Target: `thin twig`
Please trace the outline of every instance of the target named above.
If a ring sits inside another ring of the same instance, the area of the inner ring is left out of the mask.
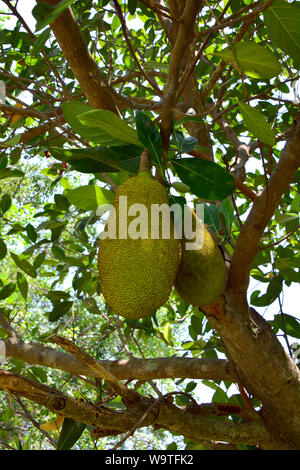
[[[15,398],[18,403],[24,412],[25,415],[32,423],[47,439],[53,447],[57,448],[57,441],[50,436],[45,430],[41,429],[38,423],[29,412],[28,410],[22,401],[18,396],[15,396]]]
[[[118,16],[120,20],[124,37],[132,57],[137,66],[146,79],[157,93],[160,96],[162,96],[162,92],[156,83],[145,71],[141,65],[134,51],[128,36],[126,23],[123,16],[121,8],[117,0],[113,0],[114,5]]]

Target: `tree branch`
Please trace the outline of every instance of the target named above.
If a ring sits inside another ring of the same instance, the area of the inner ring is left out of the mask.
[[[116,107],[110,93],[108,93],[108,86],[105,81],[105,76],[102,81],[92,78],[101,74],[96,63],[93,59],[88,49],[84,39],[78,26],[71,8],[69,7],[51,23],[51,28],[62,50],[63,54],[79,83],[81,88],[88,100],[90,105],[96,108],[106,109],[117,113]],[[46,4],[57,5],[60,0],[43,0]],[[42,0],[35,0],[39,3]]]
[[[209,440],[236,443],[244,443],[260,445],[266,448],[272,448],[274,443],[262,420],[248,423],[234,423],[230,421],[222,421],[213,418],[198,416],[174,406],[168,400],[147,398],[141,397],[141,401],[123,411],[115,411],[92,403],[75,400],[69,396],[47,386],[7,371],[0,370],[0,389],[4,390],[17,396],[22,396],[49,409],[59,415],[84,423],[105,435],[114,435],[127,432],[138,427],[142,427],[151,425],[155,428],[163,428],[173,433],[182,435],[196,441],[205,439]]]
[[[201,3],[197,0],[187,0],[180,20],[181,20],[174,46],[171,53],[169,68],[168,80],[164,97],[164,104],[161,115],[161,127],[163,148],[165,152],[168,150],[170,134],[171,134],[172,118],[173,108],[176,102],[176,96],[179,79],[184,57],[191,41],[193,40],[195,19],[198,13]]]
[[[294,127],[290,138],[283,149],[281,157],[269,181],[268,187],[265,188],[260,196],[256,198],[249,215],[242,228],[236,244],[229,272],[227,288],[229,290],[246,292],[248,284],[251,267],[259,246],[260,239],[278,204],[282,195],[291,182],[300,164],[300,119]]]
[[[120,380],[147,380],[167,378],[191,378],[206,379],[218,381],[235,381],[231,374],[227,369],[228,365],[228,360],[209,358],[200,359],[192,358],[169,357],[171,358],[143,359],[132,359],[116,361],[112,361],[106,360],[97,362]],[[6,351],[6,358],[15,357],[32,364],[37,364],[61,370],[77,376],[80,375],[92,377],[99,377],[98,373],[71,355],[40,344],[28,344],[21,342],[15,342],[8,338],[3,341]]]

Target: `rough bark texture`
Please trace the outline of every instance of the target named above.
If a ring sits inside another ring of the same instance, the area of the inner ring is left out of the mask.
[[[103,77],[97,65],[93,59],[88,49],[77,23],[71,8],[69,7],[51,24],[51,28],[54,34],[66,60],[72,70],[75,77],[78,81],[90,105],[99,108],[109,110],[113,112],[117,112],[117,108],[106,84],[104,74]],[[59,0],[43,0],[46,3],[53,5],[59,4]],[[42,0],[37,0],[38,3]]]
[[[121,380],[149,380],[165,378],[186,378],[205,379],[217,381],[235,381],[229,370],[229,365],[227,360],[209,358],[205,359],[173,357],[169,358],[137,359],[132,359],[116,361],[98,361],[106,370]],[[36,364],[61,370],[69,373],[73,375],[84,375],[93,378],[99,375],[96,371],[90,368],[70,354],[65,353],[36,343],[28,344],[12,339],[5,339],[6,358],[15,357],[31,364]]]

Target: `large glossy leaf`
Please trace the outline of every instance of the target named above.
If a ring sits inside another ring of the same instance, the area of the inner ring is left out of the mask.
[[[225,61],[230,63],[234,66],[236,66],[236,62],[243,73],[254,78],[269,79],[278,75],[281,71],[281,66],[276,56],[267,48],[255,43],[255,42],[246,41],[244,42],[238,42],[232,45],[231,48],[228,47],[215,54],[220,57]]]
[[[60,434],[57,446],[57,450],[67,450],[71,449],[78,440],[82,434],[86,427],[86,425],[82,423],[76,421],[70,418],[65,418],[63,424]]]
[[[114,197],[114,193],[104,188],[92,185],[87,185],[79,187],[73,190],[68,194],[68,198],[70,202],[80,209],[96,211],[98,207],[104,204],[112,204]]]
[[[78,134],[83,138],[96,144],[100,144],[104,146],[118,146],[123,144],[124,142],[114,137],[113,137],[104,130],[99,127],[89,125],[88,127],[84,125],[79,121],[78,116],[89,111],[95,110],[96,109],[84,103],[77,101],[70,101],[72,102],[67,102],[62,105],[64,116],[66,120],[71,127],[74,133]]]
[[[78,116],[80,123],[89,127],[94,127],[99,128],[115,139],[119,139],[121,142],[135,145],[140,146],[140,142],[137,135],[136,131],[114,113],[110,111],[106,110],[92,110],[94,111],[89,111]]]
[[[209,200],[221,200],[233,193],[235,189],[235,183],[233,177],[223,168],[211,161],[192,158],[183,158],[181,159],[176,159],[172,161],[177,172],[181,180],[190,187],[192,193],[201,198]]]
[[[270,39],[286,53],[292,57],[296,66],[300,69],[300,7],[299,2],[289,3],[283,0],[276,0],[264,13],[264,22]]]
[[[263,114],[258,110],[245,103],[240,101],[238,104],[241,113],[245,124],[248,130],[256,137],[263,142],[269,145],[273,146],[276,142],[275,135],[269,124],[266,120]]]
[[[124,170],[133,173],[137,173],[139,165],[142,148],[134,145],[125,145],[111,148],[99,146],[89,148],[75,149],[51,148],[49,150],[54,157],[59,160],[68,163],[77,171],[84,173],[89,173],[114,172]]]
[[[135,119],[136,121],[136,126],[139,140],[145,147],[148,151],[151,158],[154,164],[161,165],[162,151],[161,136],[158,129],[147,115],[137,110]]]

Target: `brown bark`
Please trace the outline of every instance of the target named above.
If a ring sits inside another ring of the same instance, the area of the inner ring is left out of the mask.
[[[280,159],[268,183],[259,197],[255,200],[250,213],[242,228],[238,238],[229,273],[227,289],[231,291],[237,292],[241,291],[245,292],[248,286],[249,276],[252,264],[258,249],[259,243],[264,231],[280,201],[282,195],[288,187],[300,165],[300,119],[294,126],[294,128],[291,135],[284,148]]]
[[[72,11],[70,6],[65,11],[50,24],[51,28],[61,48],[62,52],[72,71],[75,77],[78,81],[90,105],[99,108],[108,110],[118,113],[113,99],[109,91],[109,87],[105,81],[105,76],[101,74],[100,70],[90,54]],[[53,5],[58,4],[60,0],[43,0],[44,2]],[[38,3],[42,0],[37,0]]]
[[[290,446],[300,448],[300,372],[297,366],[285,352],[269,325],[260,315],[248,310],[246,301],[228,291],[218,302],[209,307],[202,308],[214,329],[218,331],[224,343],[227,354],[233,361],[240,376],[240,380],[247,390],[262,402],[262,415],[269,429],[278,437],[286,438]]]
[[[97,362],[120,380],[148,380],[168,378],[185,378],[204,379],[218,381],[234,381],[228,370],[228,361],[226,360],[209,358],[205,359],[172,357],[168,358],[138,359],[132,359],[116,361],[103,360]],[[71,355],[37,343],[32,344],[28,344],[12,339],[5,339],[6,357],[14,357],[31,364],[37,364],[67,372],[73,375],[80,375],[87,376],[94,378],[98,376],[96,372]]]
[[[0,389],[4,390],[17,396],[22,396],[41,405],[62,416],[68,417],[93,427],[100,436],[121,434],[134,428],[138,422],[140,427],[152,425],[156,428],[163,428],[173,433],[182,435],[197,442],[206,439],[210,441],[219,441],[235,443],[244,443],[260,445],[266,448],[272,448],[276,443],[272,441],[271,436],[259,416],[255,421],[247,423],[235,423],[202,416],[198,416],[174,406],[169,400],[147,398],[141,397],[141,401],[129,407],[124,411],[116,411],[87,402],[75,400],[67,395],[57,391],[49,387],[32,381],[17,374],[0,370]]]

